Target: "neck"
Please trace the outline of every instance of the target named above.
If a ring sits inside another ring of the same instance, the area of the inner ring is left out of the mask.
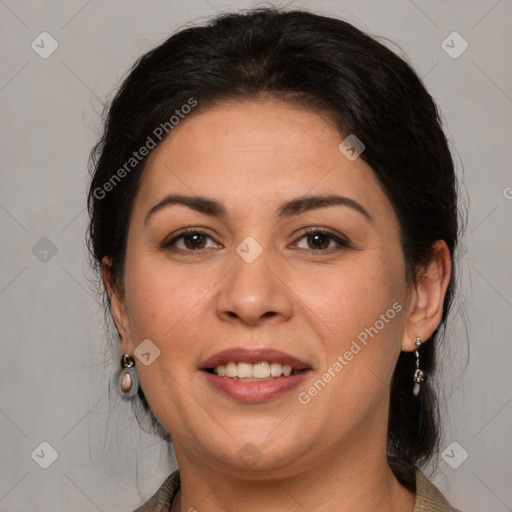
[[[394,511],[413,512],[416,495],[400,484],[388,466],[385,450],[380,450],[378,457],[372,445],[365,455],[358,449],[331,447],[324,453],[317,453],[305,463],[301,461],[301,472],[290,467],[249,472],[233,468],[224,468],[184,449],[178,443],[175,447],[181,478],[181,490],[178,500],[174,500],[173,511],[216,510],[227,512],[246,510],[266,512],[270,502],[273,509],[288,512],[300,510],[330,512],[354,512],[376,509],[382,512]]]

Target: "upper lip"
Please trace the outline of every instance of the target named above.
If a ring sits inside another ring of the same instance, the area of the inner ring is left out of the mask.
[[[270,362],[277,362],[283,365],[289,365],[295,370],[303,370],[311,368],[306,363],[291,355],[278,350],[265,348],[255,349],[250,350],[240,347],[236,347],[223,350],[216,353],[200,363],[200,368],[202,370],[215,368],[219,365],[224,365],[230,362],[244,362],[254,364],[265,361]]]

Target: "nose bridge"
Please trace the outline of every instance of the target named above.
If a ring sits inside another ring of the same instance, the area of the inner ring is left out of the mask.
[[[262,246],[253,236],[248,236],[233,250],[232,261],[233,267],[220,291],[217,302],[218,314],[225,318],[237,318],[245,323],[253,325],[262,321],[273,322],[284,321],[290,317],[292,310],[291,298],[287,288],[279,276],[279,260],[273,256],[271,248]]]

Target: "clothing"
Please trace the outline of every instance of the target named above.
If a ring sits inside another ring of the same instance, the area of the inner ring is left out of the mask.
[[[450,506],[450,505],[435,486],[430,482],[422,472],[413,466],[395,459],[394,461],[390,461],[390,465],[401,483],[412,490],[416,490],[416,500],[413,512],[462,512]],[[180,487],[180,479],[179,470],[175,470],[162,484],[156,493],[146,502],[133,512],[169,512],[171,509],[172,502]]]

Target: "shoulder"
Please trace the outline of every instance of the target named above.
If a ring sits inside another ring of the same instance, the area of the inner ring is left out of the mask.
[[[424,475],[422,471],[412,464],[395,457],[388,457],[388,463],[398,480],[407,488],[415,492],[416,496],[415,505],[413,512],[462,512],[451,506],[436,486]]]
[[[179,470],[177,469],[167,477],[155,494],[146,502],[135,510],[132,512],[169,512],[171,508],[172,502],[177,493],[180,488],[180,477]]]
[[[451,506],[441,493],[427,478],[420,470],[416,469],[416,504],[413,512],[461,512],[461,511]]]

